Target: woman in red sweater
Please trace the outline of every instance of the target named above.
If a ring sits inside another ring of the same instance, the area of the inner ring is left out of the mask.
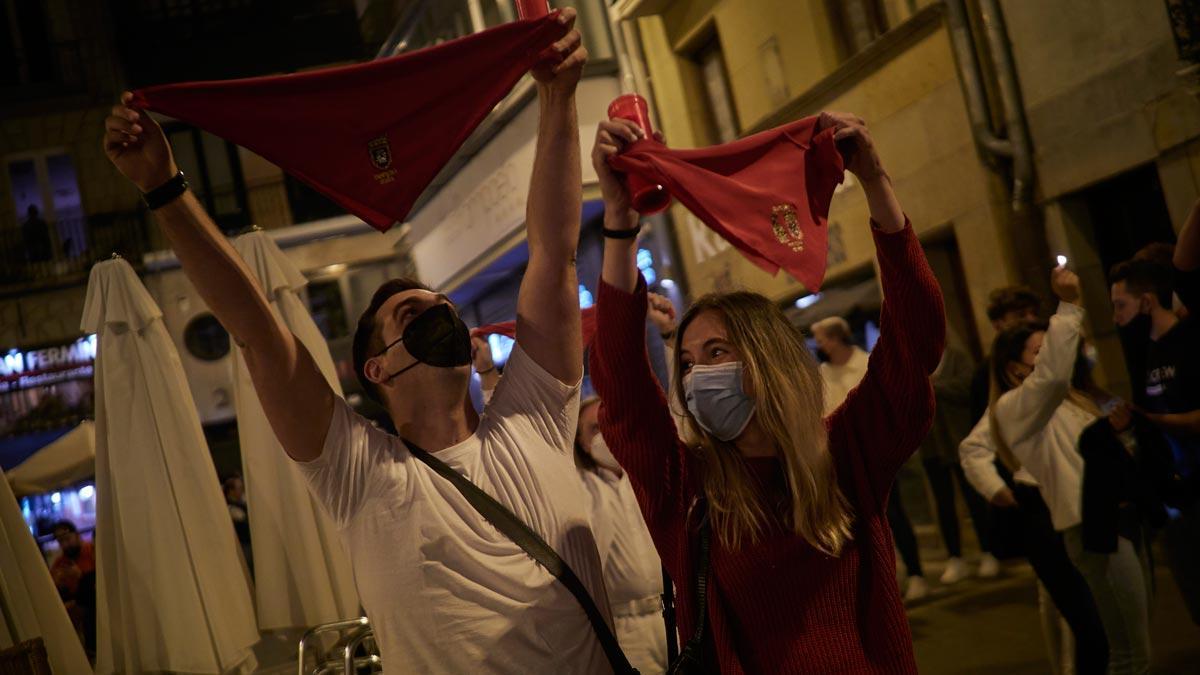
[[[831,416],[823,420],[821,379],[801,335],[771,300],[748,292],[704,296],[683,316],[675,339],[674,406],[684,412],[687,443],[680,439],[668,403],[651,370],[645,349],[646,287],[636,266],[636,238],[606,238],[598,311],[599,332],[591,353],[591,379],[605,403],[600,425],[614,455],[627,470],[659,554],[679,589],[678,618],[682,636],[692,636],[697,618],[694,588],[699,556],[700,511],[706,513],[711,542],[703,660],[708,671],[726,673],[916,673],[911,637],[895,578],[893,545],[886,517],[887,497],[897,471],[925,435],[933,414],[933,399],[929,376],[938,364],[944,341],[944,312],[940,291],[915,236],[898,203],[863,122],[850,114],[824,113],[817,130],[833,126],[847,166],[863,186],[870,210],[884,295],[880,337],[863,382]],[[615,119],[600,125],[592,158],[605,197],[605,229],[634,230],[639,222],[620,177],[611,171],[606,160],[642,134],[634,124]]]

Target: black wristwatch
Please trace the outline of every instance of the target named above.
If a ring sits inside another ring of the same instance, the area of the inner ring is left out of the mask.
[[[636,237],[640,232],[643,225],[639,222],[634,228],[628,229],[610,229],[606,227],[602,227],[602,233],[603,237],[613,239],[631,239]]]
[[[143,194],[143,199],[150,210],[156,210],[175,200],[188,190],[189,186],[183,172],[179,171],[176,175],[161,185]]]

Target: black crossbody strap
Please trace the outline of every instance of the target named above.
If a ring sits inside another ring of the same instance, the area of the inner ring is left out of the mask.
[[[707,517],[707,513],[703,513],[699,534],[698,564],[695,591],[695,597],[697,604],[697,618],[695,630],[688,643],[698,646],[702,643],[706,627],[707,611],[707,594],[710,570],[710,544],[711,528]]]
[[[696,605],[696,622],[694,631],[682,648],[677,659],[670,662],[667,675],[689,675],[708,672],[709,664],[705,662],[704,638],[707,627],[707,600],[709,581],[711,572],[710,549],[711,525],[707,515],[706,503],[702,499],[697,501],[686,520],[691,521],[691,512],[700,512],[699,541],[693,591]]]
[[[478,513],[509,538],[546,569],[572,593],[586,614],[614,672],[620,675],[634,674],[638,672],[631,665],[623,653],[615,636],[586,588],[566,562],[536,533],[507,508],[441,460],[410,442],[404,441],[412,455],[452,483]]]

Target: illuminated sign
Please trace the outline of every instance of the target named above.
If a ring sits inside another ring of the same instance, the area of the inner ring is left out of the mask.
[[[96,335],[87,335],[70,344],[46,347],[24,351],[13,349],[0,357],[0,392],[14,391],[76,379],[92,378],[96,352]]]

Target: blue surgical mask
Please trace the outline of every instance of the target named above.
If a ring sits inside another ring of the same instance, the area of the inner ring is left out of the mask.
[[[712,365],[694,365],[683,381],[684,392],[688,409],[703,429],[722,441],[729,442],[740,435],[755,412],[756,404],[743,390],[743,365],[740,361]]]

